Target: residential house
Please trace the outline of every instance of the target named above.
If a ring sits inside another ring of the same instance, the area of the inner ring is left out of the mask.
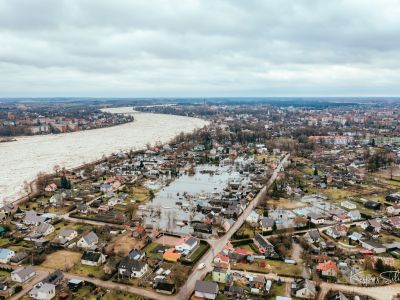
[[[318,230],[309,230],[304,236],[305,239],[311,243],[318,243],[320,240],[321,239],[320,234]]]
[[[81,259],[81,263],[85,265],[94,266],[99,266],[105,263],[106,259],[105,255],[100,252],[89,251],[85,251],[82,256]]]
[[[268,240],[268,239],[263,236],[259,234],[256,234],[255,238],[254,236],[254,242],[255,244],[258,248],[259,252],[266,255],[269,254],[274,253],[274,247]]]
[[[45,187],[45,191],[50,192],[55,192],[57,189],[57,185],[55,183],[51,183]]]
[[[332,219],[336,221],[336,222],[343,223],[350,222],[351,220],[350,216],[348,214],[344,213],[339,213],[341,214],[334,214],[332,215]]]
[[[328,262],[319,263],[316,268],[319,272],[320,271],[322,276],[333,277],[337,277],[338,271],[339,271],[337,266],[335,262],[331,260],[326,261]]]
[[[45,221],[45,219],[43,216],[39,216],[36,211],[32,210],[30,210],[25,212],[25,216],[23,220],[23,223],[27,225],[34,225],[36,226]]]
[[[34,299],[41,300],[49,300],[55,297],[55,290],[56,286],[54,284],[48,283],[43,283],[41,282],[34,286],[34,287],[29,293],[29,297]]]
[[[146,262],[128,258],[130,257],[125,257],[120,263],[118,269],[119,274],[131,278],[135,277],[136,278],[140,278],[147,272],[148,268],[148,266]]]
[[[361,246],[366,249],[372,251],[377,254],[386,252],[386,247],[379,243],[373,240],[367,239],[361,239],[360,242]]]
[[[396,217],[391,217],[388,219],[388,223],[393,227],[397,229],[400,229],[400,217],[398,216],[394,216]]]
[[[75,230],[67,228],[62,228],[64,229],[61,229],[58,235],[58,236],[60,239],[64,239],[68,241],[70,241],[77,237],[78,236],[78,232]]]
[[[163,258],[165,261],[174,262],[178,262],[178,261],[182,255],[181,253],[177,252],[176,253],[174,248],[171,248],[167,250],[163,253]]]
[[[262,218],[260,221],[262,231],[267,232],[269,232],[273,230],[274,225],[275,221],[271,218],[265,217],[266,218]]]
[[[35,233],[41,236],[46,236],[54,232],[55,230],[54,226],[50,224],[46,223],[42,222],[44,223],[40,223],[34,230]]]
[[[213,263],[214,261],[214,264],[222,265],[226,267],[226,269],[229,265],[229,256],[225,255],[221,253],[218,253],[214,258]]]
[[[14,287],[12,287],[5,281],[0,283],[0,296],[4,299],[8,299],[13,295],[15,291]]]
[[[349,238],[354,241],[358,241],[362,239],[363,235],[362,233],[359,233],[355,231],[350,235],[349,234]]]
[[[399,215],[400,213],[400,204],[395,204],[391,206],[388,206],[386,210],[389,216],[390,215]]]
[[[333,225],[332,227],[330,227],[326,230],[326,234],[331,237],[335,239],[337,239],[341,237],[341,235],[336,229]]]
[[[162,281],[156,281],[153,287],[158,293],[161,293],[171,295],[176,291],[176,287],[175,284]]]
[[[369,219],[371,220],[367,220],[360,225],[362,229],[363,229],[369,232],[378,233],[381,231],[381,225],[378,221],[374,219]]]
[[[251,223],[257,223],[259,221],[260,217],[260,216],[257,212],[253,210],[254,211],[251,211],[249,215],[246,219],[246,222]]]
[[[95,249],[99,241],[98,236],[92,231],[83,236],[78,240],[77,245],[78,247],[88,249]]]
[[[1,248],[0,249],[0,263],[2,263],[7,264],[15,254],[15,251],[7,249]]]
[[[29,266],[25,267],[22,267],[15,270],[11,272],[11,280],[15,282],[22,283],[26,282],[27,281],[36,275],[36,271],[33,266]]]
[[[4,205],[0,207],[0,213],[4,214],[6,216],[10,216],[14,208],[14,205],[10,203],[5,203]]]
[[[325,217],[323,215],[316,213],[311,212],[311,213],[308,214],[308,218],[310,219],[311,223],[316,224],[314,225],[324,224],[325,222]]]
[[[144,259],[145,255],[145,252],[144,252],[140,250],[134,249],[129,252],[128,257],[135,260],[139,260]]]
[[[49,203],[53,205],[54,206],[59,207],[63,205],[63,198],[61,194],[55,194],[49,199]]]
[[[353,210],[349,212],[348,213],[349,218],[350,216],[351,221],[358,221],[362,219],[361,214],[359,210]]]
[[[216,299],[217,295],[218,295],[219,289],[218,284],[215,282],[207,281],[197,280],[195,284],[195,296],[199,298],[208,299]]]
[[[357,208],[357,206],[353,203],[349,201],[346,200],[341,202],[341,206],[346,208],[350,210],[353,210]]]
[[[230,273],[230,272],[229,268],[222,267],[220,266],[214,266],[212,273],[212,281],[222,283],[226,283],[229,277]]]
[[[256,275],[258,276],[254,276],[250,277],[249,284],[250,288],[253,289],[263,290],[265,287],[266,283],[266,279],[265,277],[261,275]]]
[[[189,253],[195,249],[199,244],[199,239],[198,239],[190,235],[185,237],[178,242],[175,247],[175,250],[179,252],[184,252]]]
[[[296,297],[299,298],[311,299],[315,299],[317,295],[316,287],[315,283],[307,279],[295,279],[291,286],[291,294]]]
[[[225,288],[224,293],[228,298],[229,299],[240,299],[243,297],[244,293],[244,289],[233,285],[226,285]]]
[[[101,183],[100,190],[100,191],[104,193],[111,192],[113,191],[113,186],[109,183],[103,183],[102,185]]]

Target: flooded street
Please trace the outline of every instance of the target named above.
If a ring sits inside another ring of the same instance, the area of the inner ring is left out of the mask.
[[[55,165],[70,168],[99,159],[104,155],[108,155],[120,150],[141,149],[148,143],[153,144],[157,142],[166,142],[181,132],[190,132],[205,125],[206,121],[200,119],[178,116],[158,114],[132,112],[131,108],[119,108],[109,111],[121,113],[133,113],[135,118],[134,122],[107,128],[76,132],[63,134],[22,137],[18,137],[16,142],[0,143],[0,201],[11,201],[22,194],[24,182],[33,180],[39,172],[52,172]]]

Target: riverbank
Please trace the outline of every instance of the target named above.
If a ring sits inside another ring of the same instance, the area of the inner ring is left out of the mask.
[[[209,124],[204,120],[187,117],[171,116],[158,114],[134,113],[135,122],[107,128],[48,136],[42,136],[24,137],[12,143],[5,143],[1,145],[0,166],[0,201],[6,201],[11,202],[24,196],[24,182],[30,182],[36,178],[39,173],[52,173],[55,165],[69,169],[91,162],[120,151],[139,150],[144,148],[148,144],[162,144],[169,141],[181,132],[188,133]]]

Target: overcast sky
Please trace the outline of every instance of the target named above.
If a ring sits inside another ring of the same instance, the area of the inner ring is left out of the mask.
[[[0,97],[51,96],[133,97],[170,96],[310,96],[400,96],[400,0],[321,1],[305,0],[254,1],[248,0],[227,1],[205,0],[198,1],[182,0],[177,1],[129,0],[76,0],[0,0]]]

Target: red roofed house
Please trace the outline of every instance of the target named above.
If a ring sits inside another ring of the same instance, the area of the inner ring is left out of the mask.
[[[49,192],[53,192],[57,190],[57,185],[54,183],[52,183],[50,184],[45,187],[45,191]]]
[[[229,257],[224,255],[220,253],[216,255],[213,261],[214,263],[214,265],[223,265],[224,267],[228,267],[229,265]]]
[[[338,268],[335,262],[331,260],[328,261],[323,263],[319,263],[316,268],[317,270],[321,272],[321,275],[326,276],[332,277],[336,277],[338,272]]]

